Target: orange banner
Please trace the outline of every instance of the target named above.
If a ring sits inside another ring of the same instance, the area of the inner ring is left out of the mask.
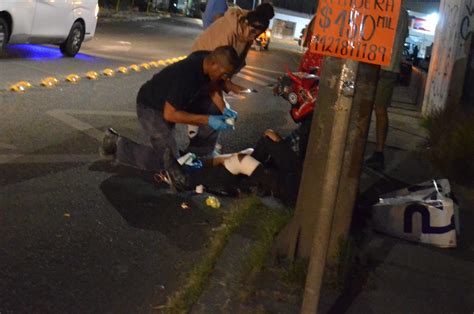
[[[314,23],[313,37],[310,46],[311,51],[315,53],[382,65],[389,65],[401,6],[401,0],[320,0]]]

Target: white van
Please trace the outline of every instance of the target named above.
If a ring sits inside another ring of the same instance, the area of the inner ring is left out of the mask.
[[[94,35],[96,27],[99,8],[98,4],[98,0],[0,0],[0,52],[7,43],[26,43],[49,44],[58,44],[62,53],[66,56],[73,57],[77,54],[81,46],[82,42],[92,39]]]

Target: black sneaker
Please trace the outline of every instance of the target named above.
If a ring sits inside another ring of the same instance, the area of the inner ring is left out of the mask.
[[[170,148],[166,148],[163,157],[164,167],[169,178],[171,187],[178,191],[185,191],[191,189],[190,179],[188,174],[183,170],[181,166],[172,154]]]
[[[369,158],[365,160],[365,165],[371,168],[376,171],[382,171],[385,169],[384,160],[384,156],[383,152],[374,152]]]
[[[101,146],[99,148],[99,153],[101,157],[108,159],[113,159],[115,156],[117,149],[117,141],[119,137],[119,135],[114,129],[110,128],[108,128],[103,134]]]

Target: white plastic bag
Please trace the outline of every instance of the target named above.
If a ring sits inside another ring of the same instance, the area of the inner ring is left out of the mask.
[[[451,196],[451,187],[447,179],[429,181],[413,186],[382,195],[378,203],[373,206],[373,218],[375,230],[385,233],[404,239],[433,245],[445,248],[457,246],[456,235],[459,231],[458,207],[453,200]]]

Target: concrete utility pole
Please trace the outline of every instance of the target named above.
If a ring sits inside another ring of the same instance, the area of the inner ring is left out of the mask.
[[[459,103],[463,90],[463,84],[467,67],[470,47],[474,29],[474,0],[441,0],[440,9],[440,18],[436,30],[430,65],[425,92],[422,111],[423,115],[428,115],[434,110],[446,108]]]
[[[362,170],[363,161],[371,119],[373,107],[376,82],[378,78],[379,66],[364,63],[360,63],[358,68],[357,75],[350,119],[349,118],[348,134],[346,142],[339,186],[335,208],[334,218],[328,251],[327,264],[333,266],[338,264],[341,251],[346,244],[352,220],[353,211],[358,191],[359,181]]]
[[[310,207],[316,215],[313,227],[314,235],[311,248],[309,266],[301,313],[316,313],[319,300],[321,284],[328,255],[330,244],[341,236],[347,236],[351,218],[368,130],[377,74],[379,67],[349,60],[327,57],[324,62],[324,69],[320,87],[321,92],[313,121],[307,154],[305,159],[304,172],[301,184],[297,207]],[[322,179],[314,181],[314,177]]]
[[[319,301],[320,291],[326,262],[327,250],[329,243],[339,185],[350,115],[351,115],[353,90],[349,87],[355,83],[358,63],[351,60],[333,60],[333,58],[326,58],[325,67],[323,73],[323,80],[320,89],[329,101],[324,101],[320,97],[318,109],[316,113],[317,119],[313,120],[313,125],[318,123],[318,131],[310,136],[309,153],[319,155],[316,162],[306,155],[305,171],[315,162],[323,164],[318,173],[313,174],[320,178],[321,188],[318,194],[310,184],[305,184],[304,177],[302,184],[303,190],[300,194],[300,198],[307,201],[311,200],[314,207],[318,209],[316,219],[315,232],[312,245],[309,265],[301,313],[316,313]],[[343,90],[346,85],[346,91]]]

